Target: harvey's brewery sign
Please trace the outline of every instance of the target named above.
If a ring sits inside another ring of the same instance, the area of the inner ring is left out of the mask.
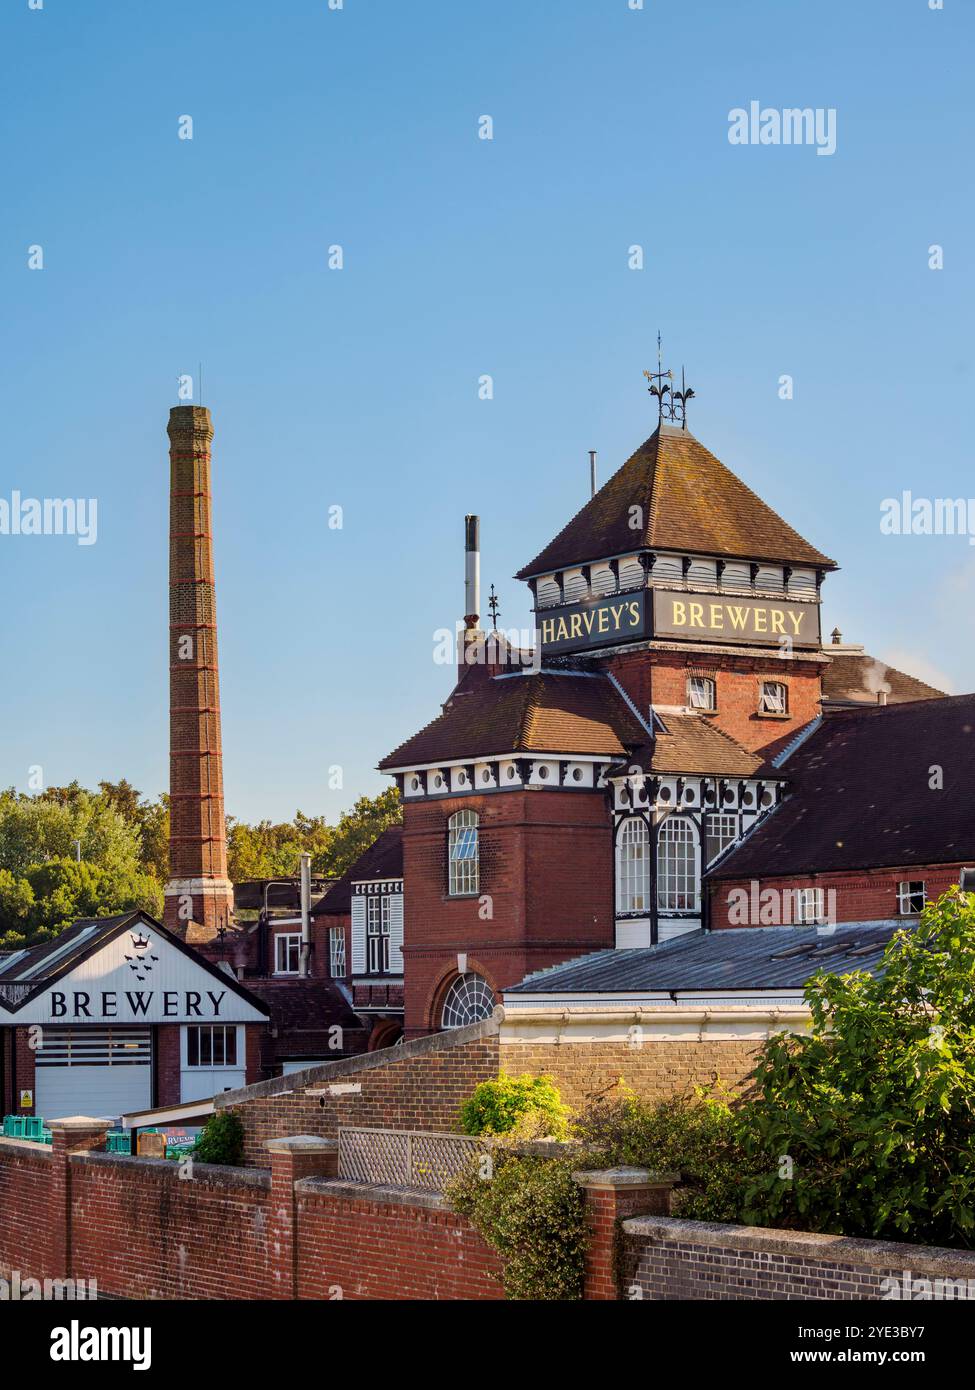
[[[653,637],[734,645],[787,646],[816,649],[821,645],[818,603],[744,598],[708,593],[652,589],[574,604],[539,615],[538,627],[542,651],[551,654],[605,647]]]

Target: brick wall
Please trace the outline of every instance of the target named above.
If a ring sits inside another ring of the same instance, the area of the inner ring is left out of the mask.
[[[635,652],[618,654],[605,663],[644,713],[650,703],[661,706],[687,705],[687,678],[692,674],[708,676],[716,681],[717,710],[712,722],[744,746],[772,758],[802,727],[820,713],[821,665],[800,658],[784,660],[773,652],[749,657],[688,652]],[[788,716],[784,719],[758,715],[760,683],[764,680],[784,682],[788,688]]]
[[[155,1029],[156,1105],[167,1105],[179,1103],[181,1097],[181,1025],[159,1025]]]
[[[14,1268],[37,1278],[54,1277],[49,1225],[44,1218],[47,1211],[51,1179],[52,1151],[47,1145],[0,1139],[0,1271],[5,1277]]]
[[[610,812],[603,793],[539,790],[405,804],[404,808],[404,874],[408,889],[404,901],[405,1027],[408,1038],[439,1027],[442,990],[457,969],[457,953],[468,954],[468,968],[482,973],[496,992],[516,982],[528,971],[553,965],[585,952],[614,945],[613,894],[613,856]],[[479,815],[480,889],[474,898],[447,897],[447,821],[457,809],[475,809]]]
[[[855,1239],[837,1236],[692,1222],[660,1217],[643,1217],[623,1222],[622,1296],[630,1299],[711,1301],[733,1299],[760,1300],[879,1300],[903,1287],[904,1270],[914,1279],[958,1279],[975,1281],[975,1253]]]
[[[534,1041],[510,1041],[502,1037],[500,1064],[509,1074],[551,1074],[559,1088],[564,1101],[575,1110],[584,1107],[588,1098],[609,1095],[621,1081],[646,1100],[663,1100],[720,1079],[728,1088],[738,1087],[752,1069],[757,1042],[752,1039],[721,1039],[645,1040],[638,1048],[625,1041],[545,1043]]]
[[[501,1262],[461,1217],[448,1210],[437,1196],[404,1198],[404,1194],[308,1178],[295,1185],[298,1238],[298,1297],[311,1299],[454,1300],[497,1300],[504,1296],[499,1280]]]
[[[329,1063],[216,1097],[216,1105],[239,1113],[245,1129],[245,1162],[266,1167],[265,1141],[283,1135],[305,1134],[334,1138],[340,1126],[456,1131],[459,1107],[479,1081],[498,1075],[498,1024],[490,1020],[470,1027],[422,1038],[400,1046]],[[337,1096],[305,1096],[305,1087],[324,1089],[328,1084],[360,1087]]]
[[[721,880],[710,884],[712,926],[716,929],[727,927],[780,925],[786,900],[785,895],[801,888],[822,887],[827,894],[834,890],[836,922],[883,920],[899,917],[897,892],[900,881],[925,881],[928,900],[935,900],[959,881],[961,864],[931,866],[909,866],[781,877],[769,876],[756,880],[739,880]],[[778,895],[763,902],[761,895],[769,888]],[[730,898],[733,892],[746,894],[748,898]],[[914,919],[907,917],[904,925],[909,925]],[[741,910],[748,920],[740,920]],[[790,898],[794,918],[794,899]]]

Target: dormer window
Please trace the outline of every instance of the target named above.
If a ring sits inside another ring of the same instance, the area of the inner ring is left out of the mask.
[[[759,714],[769,714],[786,715],[788,711],[788,703],[787,688],[784,683],[772,681],[763,681],[760,688],[759,707]]]
[[[716,683],[714,679],[702,676],[692,676],[688,678],[687,697],[687,703],[690,708],[704,712],[715,712],[717,707],[716,702]]]

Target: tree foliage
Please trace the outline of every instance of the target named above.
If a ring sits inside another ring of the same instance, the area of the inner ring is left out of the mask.
[[[527,1073],[520,1076],[510,1076],[502,1070],[497,1078],[480,1082],[461,1107],[460,1120],[462,1132],[469,1135],[499,1135],[516,1131],[523,1132],[526,1122],[531,1124],[533,1132],[556,1138],[565,1137],[568,1131],[568,1109],[562,1102],[560,1092],[549,1076],[534,1076]]]
[[[926,908],[916,929],[897,933],[887,948],[881,969],[874,974],[820,975],[806,987],[814,1025],[809,1036],[777,1035],[763,1045],[755,1074],[755,1094],[740,1111],[748,1153],[764,1160],[746,1198],[744,1219],[763,1224],[954,1246],[972,1246],[975,1229],[975,933],[975,897],[952,892]]]

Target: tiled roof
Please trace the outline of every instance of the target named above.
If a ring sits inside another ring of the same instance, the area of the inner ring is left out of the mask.
[[[823,699],[835,703],[876,704],[878,692],[885,691],[888,703],[898,703],[944,697],[943,692],[864,653],[834,651],[827,646],[824,653],[833,659],[822,675]]]
[[[822,724],[790,758],[786,766],[794,791],[709,877],[731,879],[904,865],[975,864],[975,694],[890,705],[841,710],[827,715]],[[932,768],[941,768],[943,788],[932,788]]]
[[[746,749],[704,716],[691,714],[673,714],[668,712],[657,716],[666,728],[656,734],[651,767],[653,771],[750,777],[766,764],[762,757]]]
[[[417,766],[456,759],[468,759],[515,752],[617,756],[647,739],[647,732],[608,678],[600,675],[567,674],[544,671],[492,678],[476,684],[468,691],[456,690],[440,716],[382,760],[380,770]]]
[[[835,569],[835,563],[807,542],[688,432],[663,424],[623,465],[541,553],[515,577],[523,578],[646,548],[775,561]],[[634,506],[642,509],[643,530],[633,530],[630,523]]]
[[[691,932],[647,948],[608,950],[580,957],[555,968],[529,975],[504,995],[628,994],[635,992],[665,993],[682,991],[800,989],[818,972],[839,973],[875,969],[892,934],[910,924],[888,921],[883,923],[847,924],[822,932],[810,927],[760,927]]]
[[[403,868],[402,825],[395,825],[386,829],[350,867],[346,872],[312,908],[311,913],[313,917],[348,914],[351,909],[352,886],[355,882],[372,880],[376,881],[403,878]]]
[[[361,1019],[354,1013],[337,985],[329,979],[274,980],[263,979],[246,982],[248,990],[270,1008],[270,1020],[280,1036],[289,1041],[288,1035],[298,1032],[325,1031],[334,1026],[357,1032],[363,1028]]]

